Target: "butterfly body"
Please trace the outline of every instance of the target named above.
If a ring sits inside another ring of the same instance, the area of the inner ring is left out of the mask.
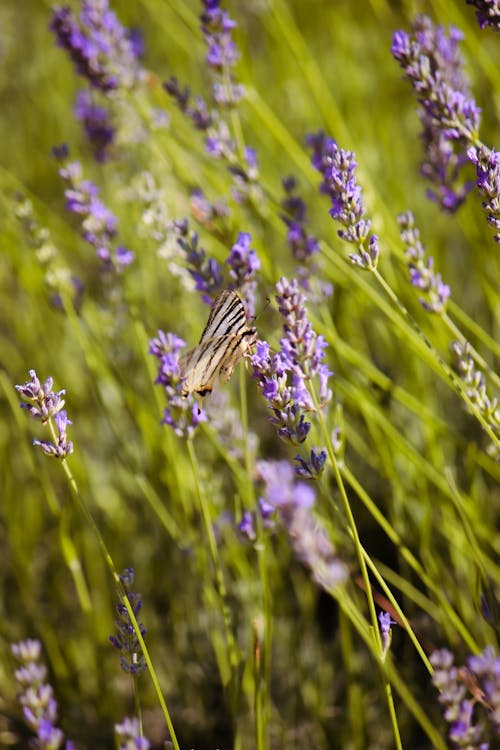
[[[255,327],[249,327],[243,303],[237,293],[231,290],[223,290],[213,302],[207,323],[197,346],[185,355],[181,363],[184,376],[182,393],[185,397],[192,393],[203,397],[211,392],[217,376],[221,384],[226,383],[231,376],[235,366],[241,357],[245,356],[257,339],[257,331]]]

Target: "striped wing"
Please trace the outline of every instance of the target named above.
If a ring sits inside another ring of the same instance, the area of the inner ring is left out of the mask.
[[[212,306],[208,320],[198,345],[185,356],[181,364],[184,375],[182,395],[186,396],[193,392],[203,396],[211,392],[217,375],[222,384],[228,381],[238,360],[246,353],[256,340],[257,334],[256,329],[247,327],[247,319],[242,301],[234,291],[225,290],[217,297]]]
[[[231,290],[224,290],[218,296],[212,304],[208,320],[200,339],[199,345],[210,339],[231,334],[236,334],[246,327],[247,320],[245,310],[242,301],[236,292]]]

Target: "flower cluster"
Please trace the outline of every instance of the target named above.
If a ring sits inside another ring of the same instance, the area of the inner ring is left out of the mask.
[[[282,180],[285,197],[281,204],[284,213],[280,216],[287,228],[287,241],[293,256],[297,263],[295,274],[300,284],[308,293],[311,298],[321,300],[326,296],[331,296],[333,289],[332,285],[321,280],[321,264],[316,259],[319,252],[319,243],[315,236],[307,232],[307,213],[306,204],[297,193],[297,184],[294,177],[290,176]]]
[[[219,106],[232,107],[242,98],[244,91],[241,85],[235,83],[232,70],[239,57],[238,51],[234,42],[231,37],[232,30],[236,27],[236,22],[229,17],[228,13],[220,8],[219,0],[203,0],[204,9],[201,15],[201,29],[208,49],[206,61],[214,77],[213,90],[213,96],[215,101]]]
[[[120,664],[123,671],[135,675],[142,673],[148,668],[143,655],[142,650],[125,604],[121,601],[115,606],[119,617],[115,621],[116,634],[109,637],[110,642],[120,651]],[[135,576],[133,568],[126,568],[119,577],[137,621],[142,607],[142,600],[140,594],[131,590]],[[139,628],[143,638],[147,631],[138,620]]]
[[[500,4],[499,0],[466,0],[466,3],[472,5],[476,8],[476,14],[480,28],[483,29],[487,27],[490,27],[498,31],[500,30]]]
[[[179,437],[191,437],[199,423],[206,420],[206,416],[202,410],[188,398],[182,397],[182,386],[183,376],[180,356],[180,352],[186,345],[184,341],[172,333],[165,333],[160,330],[157,337],[150,341],[149,353],[156,357],[159,361],[158,372],[155,384],[163,386],[167,399],[168,406],[164,410],[163,423],[169,425]]]
[[[187,221],[177,222],[176,229],[178,236],[178,244],[184,250],[188,267],[188,271],[195,283],[196,290],[200,292],[203,300],[206,304],[211,304],[213,297],[222,289],[224,278],[220,266],[214,258],[208,257],[205,250],[199,246],[199,238],[196,232],[189,230],[189,226]]]
[[[431,190],[428,195],[440,204],[443,209],[451,212],[457,210],[472,186],[468,183],[459,184],[460,170],[467,162],[466,148],[476,139],[480,118],[480,111],[471,96],[458,46],[463,37],[458,29],[450,27],[449,37],[441,26],[435,26],[427,16],[417,16],[410,35],[400,30],[394,33],[391,51],[394,57],[400,64],[411,83],[418,101],[422,108],[419,114],[423,128],[422,135],[425,157],[421,172],[436,186],[437,192]]]
[[[58,458],[64,458],[73,452],[73,442],[67,440],[66,429],[68,425],[72,424],[63,408],[65,403],[63,397],[66,391],[52,392],[53,378],[50,377],[41,385],[34,369],[29,371],[31,380],[22,385],[16,385],[15,387],[19,394],[28,401],[20,404],[34,419],[39,420],[46,426],[53,417],[57,430],[57,437],[51,424],[54,441],[34,439],[33,444],[39,446],[45,454]]]
[[[251,359],[254,375],[273,415],[271,421],[277,427],[279,435],[285,440],[297,445],[305,441],[311,426],[305,419],[304,411],[313,411],[315,407],[308,386],[314,377],[318,377],[320,406],[325,405],[331,398],[331,392],[328,388],[328,378],[331,373],[323,362],[326,343],[322,336],[316,334],[308,320],[305,305],[305,296],[300,290],[296,279],[289,282],[283,277],[276,285],[278,307],[284,321],[284,335],[281,340],[279,352],[272,356],[267,342],[258,340],[255,353]]]
[[[440,313],[445,311],[447,301],[450,295],[450,289],[448,285],[444,284],[440,274],[434,271],[434,261],[431,255],[425,258],[425,249],[421,242],[419,229],[415,227],[413,214],[409,211],[398,216],[398,221],[400,228],[400,234],[402,241],[406,244],[405,256],[408,262],[408,267],[411,284],[423,293],[419,300],[422,306],[429,312]]]
[[[105,269],[121,269],[129,265],[134,259],[134,253],[122,246],[118,246],[113,251],[113,242],[116,232],[117,218],[99,198],[99,188],[91,181],[83,178],[82,168],[80,162],[69,162],[58,171],[67,185],[65,192],[67,210],[77,215],[81,224],[81,234],[84,240],[95,248],[97,256],[102,262]]]
[[[195,96],[192,104],[190,88],[181,86],[175,77],[171,77],[164,85],[164,89],[175,101],[178,107],[193,123],[196,129],[205,131],[207,135],[205,142],[207,153],[216,158],[224,158],[233,166],[237,163],[236,145],[227,125],[220,115],[220,108],[233,108],[243,96],[243,87],[235,83],[232,69],[238,58],[237,48],[230,35],[236,24],[219,6],[219,0],[203,0],[203,10],[201,14],[201,30],[208,48],[206,59],[207,67],[213,81],[212,95],[217,109],[210,110],[203,98]],[[246,154],[247,168],[237,167],[247,180],[253,160],[251,154]],[[239,179],[240,187],[245,187],[244,180]]]
[[[318,479],[323,473],[326,462],[327,454],[324,449],[321,450],[312,448],[310,451],[309,457],[305,459],[298,454],[295,458],[296,465],[295,467],[295,471],[297,475],[307,479]]]
[[[285,195],[281,205],[285,213],[281,217],[288,229],[287,239],[293,256],[300,264],[305,266],[311,257],[319,252],[319,245],[317,239],[313,235],[309,235],[306,230],[307,220],[307,211],[305,203],[296,192],[297,184],[295,177],[291,176],[283,179],[282,183]]]
[[[114,728],[115,734],[116,747],[120,750],[149,750],[151,744],[147,738],[142,735],[141,731],[140,724],[137,718],[125,718],[122,723],[116,724]]]
[[[310,569],[314,580],[328,592],[332,592],[347,578],[347,569],[335,554],[335,550],[319,520],[313,515],[312,510],[315,500],[315,494],[311,486],[302,482],[295,482],[294,468],[286,461],[259,462],[257,468],[265,487],[264,497],[260,501],[261,512],[265,520],[273,512],[277,513],[287,532],[294,552],[299,560]]]
[[[54,695],[52,686],[46,682],[47,676],[47,668],[41,660],[41,643],[37,640],[27,640],[11,645],[11,652],[20,665],[15,671],[14,675],[21,688],[19,698],[24,720],[30,729],[36,736],[36,740],[32,745],[40,750],[58,750],[63,747],[64,739],[64,733],[57,726],[58,707]],[[74,750],[74,745],[70,740],[64,744],[65,750]]]
[[[330,196],[332,203],[330,214],[334,220],[340,223],[343,228],[337,232],[343,240],[357,246],[359,252],[349,255],[351,262],[360,268],[366,270],[376,269],[379,253],[378,236],[370,233],[371,222],[364,218],[365,210],[359,185],[356,180],[355,171],[357,166],[354,153],[340,148],[334,140],[321,132],[307,136],[307,144],[312,150],[311,164],[324,176],[319,190]]]
[[[56,36],[59,46],[66,49],[75,66],[77,73],[85,78],[91,86],[107,94],[121,87],[131,88],[138,79],[140,72],[137,60],[139,49],[129,31],[121,25],[114,12],[110,10],[108,0],[84,0],[81,13],[78,18],[70,8],[65,6],[54,9],[50,27]]]
[[[106,108],[97,104],[90,90],[84,89],[78,92],[74,108],[74,112],[76,117],[83,125],[85,133],[89,141],[96,161],[102,163],[108,159],[110,148],[114,140],[116,133],[116,129],[112,123],[110,111]]]
[[[488,221],[496,231],[494,239],[498,243],[500,243],[500,152],[483,146],[480,148],[471,147],[468,151],[468,157],[475,165],[477,178],[476,185],[480,193],[483,198],[482,205],[486,212]]]
[[[475,748],[487,750],[490,746],[489,739],[498,740],[500,733],[500,658],[496,657],[493,648],[487,647],[481,655],[469,657],[466,667],[455,667],[452,653],[445,649],[435,651],[430,658],[434,668],[433,683],[439,692],[439,700],[444,712],[444,718],[450,726],[449,736],[455,748]]]
[[[467,341],[463,344],[456,340],[450,347],[455,359],[455,366],[461,378],[468,387],[467,394],[473,403],[480,412],[496,437],[500,440],[500,409],[497,397],[490,397],[487,392],[484,374],[479,370],[475,369],[475,364],[470,352],[470,345]],[[497,443],[491,442],[487,450],[492,457],[500,458],[500,450]]]
[[[194,105],[191,104],[191,93],[188,86],[182,87],[175,76],[173,76],[164,83],[163,87],[167,94],[176,102],[178,109],[190,119],[196,129],[203,131],[208,130],[213,124],[213,115],[209,111],[205,102],[201,97],[194,97]]]
[[[232,280],[231,287],[241,291],[245,306],[247,317],[252,317],[255,313],[255,288],[256,286],[255,275],[261,266],[260,261],[255,250],[250,248],[251,238],[250,233],[239,232],[237,241],[232,247],[228,258],[226,262],[230,269],[229,274]]]

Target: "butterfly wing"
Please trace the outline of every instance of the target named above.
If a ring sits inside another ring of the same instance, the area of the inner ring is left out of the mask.
[[[186,396],[193,392],[203,396],[211,392],[217,374],[221,383],[228,381],[238,360],[246,353],[257,337],[256,329],[247,327],[246,313],[240,297],[233,290],[224,290],[218,296],[212,305],[208,320],[197,347],[187,353],[181,362],[181,366],[184,376],[182,395]]]
[[[220,336],[238,333],[243,328],[245,328],[247,323],[245,310],[242,301],[236,292],[232,290],[223,290],[214,301],[212,305],[207,323],[200,338],[199,345],[205,340],[213,339]]]
[[[219,370],[219,380],[222,385],[230,379],[235,366],[240,359],[245,356],[248,351],[255,343],[257,336],[257,331],[255,327],[244,329],[235,339],[227,353],[225,358],[222,363]]]

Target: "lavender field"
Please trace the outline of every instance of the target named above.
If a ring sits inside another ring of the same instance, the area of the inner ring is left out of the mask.
[[[295,0],[71,0],[67,3],[4,0],[0,5],[0,400],[0,654],[0,748],[156,750],[391,750],[500,749],[500,340],[500,7],[497,0],[434,0],[427,2]]]

